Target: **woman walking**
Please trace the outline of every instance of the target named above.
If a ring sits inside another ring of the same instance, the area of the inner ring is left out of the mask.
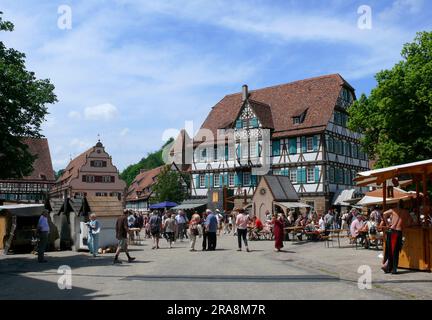
[[[90,216],[90,220],[87,224],[88,228],[88,247],[91,254],[95,257],[97,256],[99,248],[99,242],[100,224],[98,220],[96,218],[96,214],[92,213]]]
[[[169,213],[168,212],[167,217],[164,222],[164,229],[166,236],[166,238],[169,244],[169,248],[172,248],[172,243],[174,240],[174,235],[176,228],[176,220],[173,218],[171,213]]]
[[[250,251],[248,247],[247,236],[247,229],[249,221],[250,220],[248,215],[246,215],[244,209],[238,209],[238,214],[236,218],[237,233],[238,241],[238,247],[239,247],[237,251],[241,251],[242,249],[242,238],[245,245],[246,249],[247,252],[251,252]]]
[[[274,231],[275,243],[275,250],[276,252],[280,252],[283,247],[284,229],[284,222],[282,214],[278,214],[276,219],[276,217],[273,218]]]
[[[189,224],[189,229],[190,247],[190,251],[196,251],[195,248],[196,238],[201,234],[200,230],[201,226],[200,223],[201,219],[199,214],[195,213],[196,214],[193,214]]]

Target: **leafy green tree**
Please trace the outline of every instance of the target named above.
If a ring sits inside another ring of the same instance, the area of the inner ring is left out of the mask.
[[[384,70],[376,74],[377,85],[368,97],[363,95],[353,105],[349,110],[350,116],[349,127],[353,130],[363,133],[364,137],[361,142],[363,150],[369,154],[370,158],[377,160],[376,167],[378,168],[410,162],[419,161],[432,158],[432,32],[419,32],[412,43],[405,44],[401,54],[403,59],[390,70]]]
[[[27,146],[21,142],[21,137],[41,137],[40,130],[42,124],[48,111],[46,105],[57,101],[53,86],[48,79],[42,80],[37,79],[34,73],[27,70],[25,66],[25,54],[11,48],[7,48],[1,40],[0,42],[0,178],[20,178],[30,174],[33,169],[32,165],[36,157],[30,154]],[[0,32],[12,32],[15,26],[10,22],[2,19],[2,12],[0,12]]]
[[[174,139],[170,138],[162,147],[161,149],[155,152],[149,154],[145,157],[141,159],[138,163],[130,165],[125,169],[121,172],[120,177],[127,183],[128,187],[140,172],[141,169],[148,170],[161,166],[165,164],[162,157],[163,148],[167,145],[171,143]]]
[[[187,180],[185,177],[185,175],[175,170],[171,170],[169,164],[163,168],[158,176],[155,184],[153,187],[153,191],[155,195],[155,200],[158,202],[168,201],[172,201],[178,203],[182,202],[188,195],[187,191]]]

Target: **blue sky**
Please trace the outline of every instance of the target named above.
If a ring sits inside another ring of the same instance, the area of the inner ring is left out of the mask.
[[[323,1],[233,1],[138,0],[84,1],[48,0],[44,1],[2,0],[0,6],[5,18],[15,23],[15,31],[9,34],[1,33],[1,40],[8,45],[26,53],[28,67],[40,78],[50,78],[55,85],[59,103],[49,106],[49,115],[42,132],[49,140],[55,170],[64,168],[70,159],[96,143],[98,134],[120,170],[160,147],[164,138],[184,126],[186,121],[193,121],[193,127],[196,131],[211,109],[224,95],[239,91],[244,83],[253,89],[331,73],[339,73],[356,88],[357,95],[368,93],[375,85],[374,74],[382,69],[389,68],[400,60],[400,51],[403,44],[412,40],[417,31],[432,30],[432,3],[426,0],[360,1],[339,0]],[[372,11],[372,29],[360,29],[357,24],[360,15],[357,11],[360,5],[369,5]],[[69,5],[72,15],[72,29],[64,30],[57,26],[60,5]]]

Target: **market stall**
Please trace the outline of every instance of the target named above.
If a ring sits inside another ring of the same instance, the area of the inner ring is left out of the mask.
[[[374,191],[375,195],[369,195],[369,199],[364,200],[364,205],[375,204],[374,200],[381,201],[384,211],[391,202],[395,199],[401,198],[403,200],[412,202],[410,206],[415,215],[415,225],[405,228],[403,235],[405,240],[399,258],[399,267],[418,270],[425,270],[432,271],[432,233],[430,200],[428,192],[428,181],[432,181],[432,159],[423,161],[406,164],[374,170],[359,173],[355,180],[358,186],[365,186],[380,187],[380,189]],[[402,185],[406,186],[415,185],[415,192],[406,192],[401,197],[399,188]]]
[[[29,252],[35,247],[33,242],[37,235],[36,233],[38,221],[40,216],[45,209],[44,204],[14,204],[10,205],[0,206],[0,248],[6,254],[11,250]],[[53,237],[50,237],[49,247],[51,247],[53,241],[50,241],[57,235],[55,227],[49,219],[50,228],[52,232]]]

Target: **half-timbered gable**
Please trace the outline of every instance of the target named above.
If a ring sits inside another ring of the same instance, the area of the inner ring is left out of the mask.
[[[354,188],[353,179],[356,173],[369,168],[367,156],[361,150],[359,144],[360,134],[347,129],[348,115],[347,109],[355,99],[355,91],[340,75],[334,74],[251,91],[244,85],[242,92],[225,96],[210,112],[194,139],[194,153],[191,173],[193,178],[192,189],[192,196],[206,196],[208,189],[227,187],[240,194],[246,193],[252,195],[262,174],[280,175],[289,177],[296,191],[302,199],[320,209],[328,207],[333,194],[340,189]],[[264,168],[266,163],[270,163],[269,172],[254,174],[254,168]],[[208,140],[209,133],[213,136],[213,140]],[[267,133],[269,139],[264,138]]]

